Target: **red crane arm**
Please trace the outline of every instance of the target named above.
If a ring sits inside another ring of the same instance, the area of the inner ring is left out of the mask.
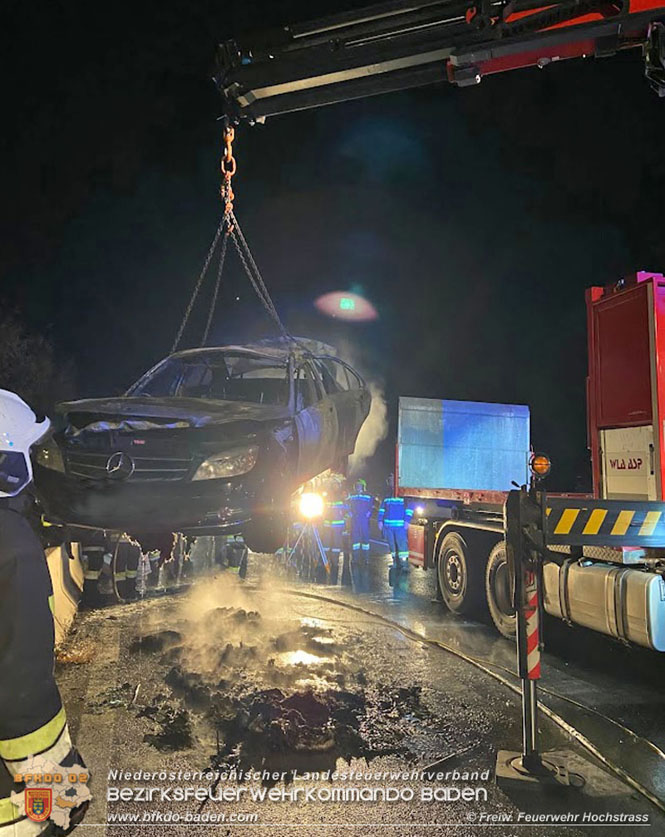
[[[645,53],[647,77],[661,96],[665,90],[664,49],[665,0],[563,0],[546,5],[535,0],[390,0],[361,9],[239,37],[219,45],[216,83],[225,100],[228,115],[237,120],[263,121],[267,116],[445,81],[461,86],[477,83],[486,75],[578,57],[607,56],[624,49],[642,47]]]

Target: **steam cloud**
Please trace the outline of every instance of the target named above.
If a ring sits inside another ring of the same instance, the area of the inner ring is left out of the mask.
[[[387,437],[389,428],[388,419],[388,407],[382,383],[372,380],[357,346],[347,340],[342,339],[336,341],[337,353],[339,357],[363,374],[368,384],[372,400],[369,414],[359,433],[353,454],[349,458],[349,477],[355,477],[361,475],[366,463],[375,453],[380,443]]]
[[[353,477],[359,474],[363,469],[367,460],[373,456],[379,444],[388,435],[388,409],[383,390],[376,383],[370,382],[369,387],[372,398],[370,412],[358,435],[354,452],[349,458],[349,475]]]

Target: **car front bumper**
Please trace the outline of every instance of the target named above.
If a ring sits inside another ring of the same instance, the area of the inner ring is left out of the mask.
[[[143,533],[165,531],[182,532],[186,534],[209,534],[238,531],[248,522],[256,511],[256,479],[249,475],[228,480],[124,482],[112,481],[85,481],[35,465],[35,481],[37,492],[49,522],[91,528]]]

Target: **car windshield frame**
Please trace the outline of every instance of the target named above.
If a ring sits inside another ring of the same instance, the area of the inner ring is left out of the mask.
[[[240,347],[221,350],[208,349],[197,352],[169,355],[149,370],[127,390],[126,397],[189,399],[205,401],[225,401],[288,408],[292,402],[292,385],[290,371],[292,365],[290,355],[283,355],[244,351]],[[199,385],[199,392],[193,392],[191,381],[187,383],[189,390],[185,392],[186,376],[198,367],[204,376],[206,367],[211,370],[224,369],[225,377],[216,381],[213,375],[207,383],[202,379]],[[271,381],[270,390],[259,390],[254,386],[254,398],[250,387],[244,392],[236,385],[242,381]],[[161,391],[146,391],[150,383],[154,383],[159,376],[164,374],[171,366],[171,374],[165,381]],[[222,380],[224,389],[212,396],[208,393],[215,385],[219,386]],[[273,373],[263,377],[254,373],[269,369]],[[234,375],[234,368],[248,366]],[[270,400],[264,400],[267,391],[271,394]],[[274,375],[275,370],[281,370],[282,375]],[[278,386],[279,381],[283,386]]]

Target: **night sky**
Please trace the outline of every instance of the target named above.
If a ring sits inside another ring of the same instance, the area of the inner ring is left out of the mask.
[[[639,50],[609,59],[570,63],[489,78],[476,88],[460,90],[444,85],[275,118],[263,126],[240,128],[237,143],[236,210],[277,304],[292,332],[351,344],[365,374],[384,383],[393,416],[398,395],[528,403],[532,408],[534,444],[553,455],[552,490],[588,486],[584,392],[586,368],[584,288],[609,283],[636,269],[664,270],[665,107],[644,81]],[[107,6],[76,0],[29,3],[6,0],[3,9],[10,73],[5,73],[0,308],[15,308],[28,328],[48,335],[60,357],[75,362],[77,393],[88,396],[119,392],[168,351],[219,217],[220,102],[211,80],[215,43],[252,26],[293,22],[362,3],[157,0]],[[214,328],[214,341],[226,344],[269,332],[269,325],[234,261],[225,280]],[[312,305],[326,291],[351,288],[364,293],[380,311],[377,323],[331,327]]]

